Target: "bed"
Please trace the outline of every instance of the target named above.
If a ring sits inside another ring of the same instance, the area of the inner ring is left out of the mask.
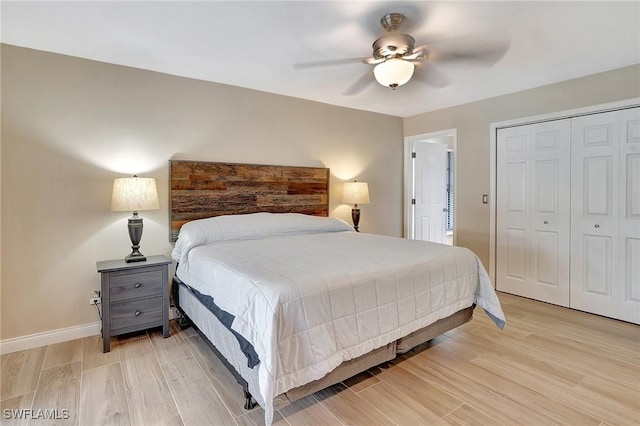
[[[345,221],[328,217],[328,169],[288,171],[286,166],[266,166],[262,172],[252,165],[250,184],[238,184],[238,170],[226,175],[219,170],[232,170],[218,163],[171,162],[171,206],[172,236],[178,236],[172,255],[178,264],[172,290],[178,308],[207,339],[244,388],[249,402],[252,396],[265,410],[265,423],[270,424],[274,411],[289,403],[395,357],[397,353],[405,351],[469,320],[476,305],[481,305],[501,329],[505,319],[490,281],[478,258],[468,249],[385,236],[355,232]],[[232,200],[242,192],[257,205],[244,205],[240,214],[228,214],[228,207],[221,207],[226,199]],[[185,206],[180,204],[191,196],[199,200],[186,203],[198,206],[198,212],[188,211],[188,220],[184,220]],[[233,194],[203,194],[203,186],[209,191],[226,191],[232,186]],[[260,199],[269,200],[270,206],[258,205]],[[188,190],[190,180],[198,183]]]

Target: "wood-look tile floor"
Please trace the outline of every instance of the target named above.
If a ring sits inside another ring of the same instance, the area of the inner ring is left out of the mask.
[[[630,324],[504,294],[499,294],[509,325],[500,332],[479,308],[473,320],[388,363],[296,402],[276,413],[274,424],[282,425],[468,425],[541,425],[558,424],[581,425],[640,425],[640,327]],[[103,355],[99,336],[3,355],[1,359],[1,424],[145,425],[262,425],[264,412],[260,407],[245,412],[240,387],[192,329],[181,330],[172,323],[170,338],[164,340],[159,329],[113,340],[111,352]],[[28,409],[34,418],[28,421],[11,418],[14,409]],[[59,420],[45,420],[44,412],[58,416]]]

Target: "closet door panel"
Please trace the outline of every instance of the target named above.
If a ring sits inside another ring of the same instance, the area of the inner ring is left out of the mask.
[[[570,178],[570,131],[569,120],[560,120],[498,130],[497,209],[497,250],[496,285],[499,290],[564,306],[569,306],[569,189],[567,183]]]
[[[529,228],[530,168],[528,159],[530,147],[528,132],[524,132],[519,128],[503,129],[499,135],[499,168],[497,174],[502,177],[498,179],[498,211],[497,220],[499,224],[497,236],[497,256],[500,260],[496,267],[498,277],[496,284],[498,290],[521,295],[527,285],[528,272],[527,267],[529,255]]]
[[[620,151],[620,183],[619,196],[621,201],[619,219],[619,254],[618,266],[620,273],[619,318],[628,321],[640,324],[640,107],[619,112],[621,118]]]
[[[560,120],[531,125],[532,129],[533,153],[532,157],[531,200],[532,211],[530,217],[531,243],[529,250],[532,255],[530,280],[536,290],[536,298],[563,306],[569,306],[569,287],[570,214],[570,120]]]
[[[618,267],[617,263],[618,255],[619,166],[619,117],[617,112],[613,112],[579,117],[572,120],[572,163],[571,196],[572,200],[571,223],[571,307],[611,317],[618,311],[617,295]]]

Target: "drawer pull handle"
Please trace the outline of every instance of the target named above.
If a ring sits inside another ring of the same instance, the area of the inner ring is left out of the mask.
[[[135,311],[135,316],[140,316],[142,312],[138,310]]]
[[[546,220],[542,223],[547,224],[548,224],[548,221]]]
[[[599,228],[601,226],[599,224],[595,224],[595,228]]]
[[[141,287],[142,285],[142,283],[137,283],[134,285],[134,289],[135,287],[136,289]]]

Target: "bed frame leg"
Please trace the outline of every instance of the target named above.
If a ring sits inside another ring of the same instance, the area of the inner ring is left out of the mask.
[[[181,330],[187,329],[187,328],[191,327],[192,324],[180,313],[178,314],[177,323]]]
[[[253,401],[251,393],[248,390],[244,389],[244,394],[245,400],[244,409],[246,410],[250,410],[254,408],[255,406],[255,402]]]

